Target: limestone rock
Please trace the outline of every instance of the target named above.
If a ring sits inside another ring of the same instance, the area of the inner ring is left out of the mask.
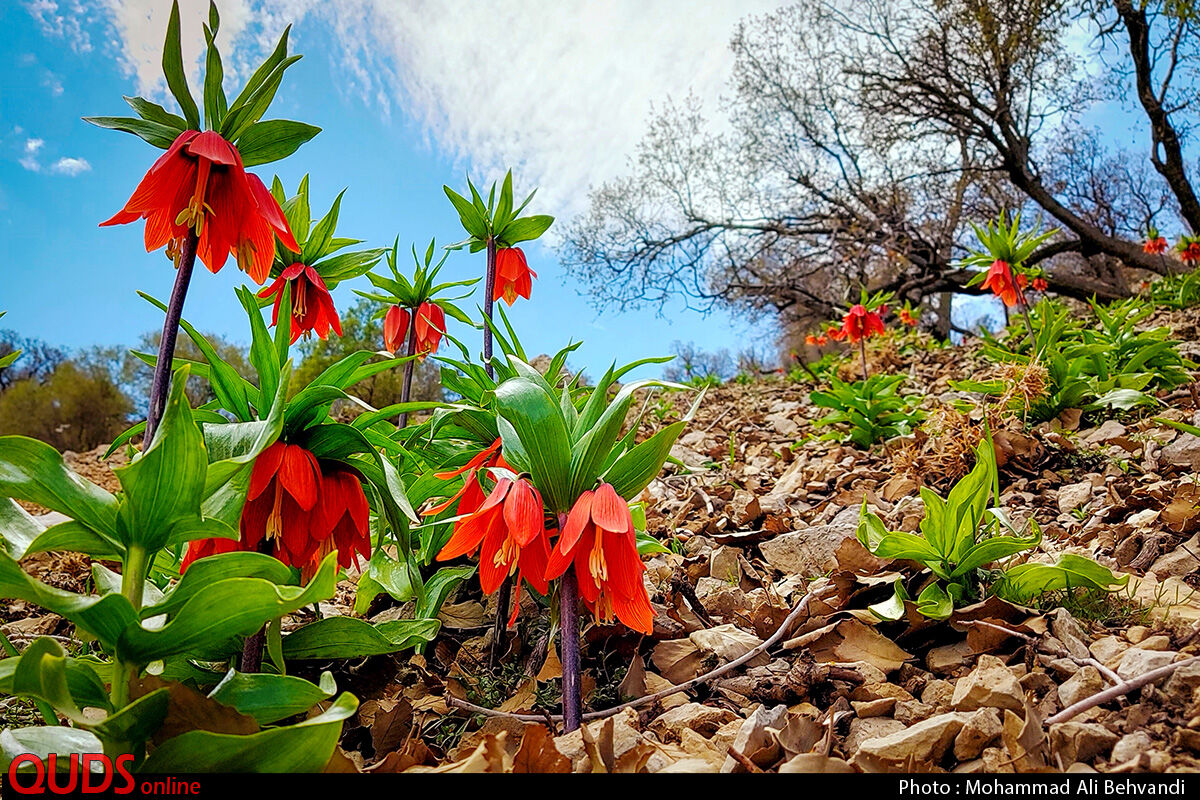
[[[787,706],[781,704],[769,709],[765,706],[759,706],[743,723],[732,743],[732,748],[765,767],[774,763],[782,753],[778,741],[772,731],[782,729],[786,724],[788,712]],[[721,773],[738,773],[748,771],[731,756],[727,757],[721,769]]]
[[[915,700],[897,702],[893,715],[895,719],[907,725],[911,725],[929,718],[933,716],[936,710],[934,707]]]
[[[892,769],[910,768],[914,764],[934,763],[940,761],[971,716],[967,713],[949,712],[932,718],[892,734],[863,741],[853,759],[855,763],[880,765]]]
[[[1200,687],[1200,662],[1192,662],[1183,665],[1176,669],[1166,683],[1164,690],[1173,701],[1182,704],[1190,702],[1196,689]]]
[[[825,574],[838,567],[836,553],[844,540],[854,538],[857,526],[857,509],[851,517],[840,513],[831,523],[782,534],[760,544],[760,550],[767,563],[772,567],[786,574],[800,575],[811,578]]]
[[[958,711],[971,711],[986,707],[1024,711],[1024,693],[1016,676],[997,658],[985,655],[980,657],[978,667],[968,675],[957,682],[951,704]]]
[[[848,756],[853,756],[858,750],[864,741],[883,738],[906,730],[906,725],[891,718],[883,717],[873,717],[869,718],[851,720],[848,733],[843,742],[843,751]]]
[[[1109,761],[1115,764],[1121,764],[1139,758],[1142,753],[1150,750],[1152,743],[1151,737],[1145,731],[1137,731],[1124,735],[1113,747]]]
[[[1128,649],[1128,644],[1122,641],[1115,636],[1106,636],[1091,643],[1089,650],[1092,656],[1107,666],[1112,666],[1118,659],[1124,651]]]
[[[934,707],[938,712],[951,711],[954,685],[947,681],[939,679],[928,681],[920,696],[921,702]]]
[[[1200,438],[1190,433],[1184,433],[1162,450],[1161,461],[1174,466],[1185,467],[1195,471],[1200,470]]]
[[[930,649],[926,657],[926,665],[931,672],[940,675],[948,675],[966,664],[966,660],[975,652],[965,640],[954,644]]]
[[[1061,756],[1064,766],[1077,761],[1089,762],[1098,756],[1106,755],[1116,743],[1118,739],[1117,735],[1098,723],[1068,721],[1050,726],[1049,730],[1051,750]]]
[[[1147,650],[1140,647],[1128,649],[1123,655],[1116,669],[1117,674],[1123,679],[1127,680],[1137,677],[1157,668],[1168,665],[1174,661],[1178,653],[1171,651],[1165,651]]]
[[[1091,481],[1086,480],[1078,483],[1065,485],[1059,488],[1057,496],[1057,502],[1060,513],[1067,514],[1084,505],[1090,500],[1093,488]]]
[[[1058,687],[1058,697],[1064,708],[1102,691],[1106,685],[1099,671],[1093,666],[1083,666],[1070,678]]]
[[[982,753],[983,749],[997,739],[1003,731],[1003,724],[998,711],[993,708],[981,708],[973,713],[955,739],[954,746],[954,755],[960,762],[976,758]]]

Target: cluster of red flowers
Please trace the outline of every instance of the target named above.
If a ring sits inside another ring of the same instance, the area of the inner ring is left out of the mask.
[[[538,275],[529,268],[525,255],[519,247],[501,248],[496,252],[496,273],[492,301],[503,299],[511,307],[518,296],[529,299],[531,294],[532,280]]]
[[[825,346],[828,342],[828,338],[824,335],[814,335],[810,334],[805,337],[805,344],[812,346]]]
[[[319,460],[313,453],[299,446],[278,441],[259,454],[252,469],[246,503],[240,519],[240,539],[211,538],[191,541],[181,565],[181,575],[198,558],[230,551],[258,551],[265,541],[269,543],[274,556],[284,563],[300,569],[307,580],[326,555],[337,548],[339,567],[349,568],[357,555],[365,559],[370,558],[369,506],[357,474],[344,464]]]
[[[479,552],[480,586],[488,595],[498,590],[506,577],[516,574],[518,587],[525,580],[540,594],[549,592],[549,581],[560,577],[573,563],[582,601],[601,624],[618,620],[634,630],[649,634],[653,626],[653,614],[642,578],[645,568],[638,554],[632,516],[626,501],[618,496],[612,486],[604,482],[594,491],[586,491],[576,500],[553,548],[545,526],[542,500],[539,492],[526,477],[501,477],[485,498],[479,478],[480,470],[504,465],[498,440],[458,470],[436,475],[443,480],[466,474],[463,487],[450,499],[423,512],[427,515],[439,513],[457,501],[457,519],[452,536],[436,557],[441,561]],[[509,623],[515,620],[520,600],[514,604]]]
[[[1200,238],[1186,238],[1180,242],[1179,249],[1181,260],[1186,264],[1192,264],[1200,262]]]
[[[898,313],[898,317],[903,324],[910,326],[916,326],[918,323],[918,319],[912,316],[912,315],[908,308],[902,308]]]
[[[435,303],[427,301],[418,306],[414,328],[415,344],[414,352],[422,359],[429,354],[436,353],[445,330],[445,311]],[[398,305],[392,305],[386,314],[384,326],[384,347],[388,352],[393,354],[403,349],[411,316],[410,311]]]
[[[153,164],[121,211],[100,225],[105,226],[146,220],[144,237],[147,253],[166,246],[168,255],[177,260],[189,231],[198,236],[196,254],[211,272],[219,272],[232,252],[241,268],[259,285],[267,280],[275,256],[275,237],[294,253],[300,250],[280,206],[258,177],[246,171],[237,148],[215,132],[190,130],[182,132],[162,156]]]
[[[1143,245],[1143,251],[1148,254],[1156,254],[1161,255],[1166,251],[1169,245],[1165,237],[1152,235],[1147,237]]]

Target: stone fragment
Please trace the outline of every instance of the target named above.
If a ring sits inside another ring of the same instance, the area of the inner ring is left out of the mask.
[[[1003,726],[999,712],[993,708],[981,708],[973,713],[955,739],[954,748],[954,757],[960,761],[977,758],[986,746],[995,741],[1002,734]]]
[[[1057,495],[1057,503],[1060,513],[1068,514],[1077,508],[1082,507],[1090,500],[1093,488],[1091,481],[1086,480],[1078,483],[1065,485],[1059,488]]]
[[[912,725],[918,722],[928,719],[934,715],[936,710],[931,706],[916,700],[909,700],[896,703],[893,715],[895,719],[907,725]]]
[[[905,730],[907,726],[889,717],[873,717],[869,718],[851,720],[847,735],[843,741],[843,752],[849,757],[854,755],[864,741],[886,737]]]
[[[1161,460],[1170,465],[1189,468],[1193,471],[1200,471],[1200,438],[1190,433],[1184,433],[1164,448],[1161,454]]]
[[[1098,723],[1068,721],[1050,726],[1049,733],[1051,750],[1060,756],[1065,766],[1077,761],[1089,762],[1099,756],[1107,755],[1118,739],[1117,735]]]
[[[857,509],[852,518],[840,513],[831,523],[782,534],[760,544],[759,548],[765,561],[773,568],[787,574],[799,575],[808,578],[814,578],[828,573],[838,567],[836,554],[843,541],[854,538],[857,526]]]
[[[1096,640],[1088,647],[1092,656],[1106,666],[1111,666],[1126,649],[1130,646],[1116,637],[1111,635]]]
[[[947,681],[939,679],[928,681],[920,696],[921,702],[934,707],[938,712],[951,711],[954,685]]]
[[[787,706],[781,704],[769,709],[765,706],[759,706],[743,723],[734,739],[731,747],[761,766],[765,767],[773,765],[783,753],[772,730],[778,731],[786,725],[788,710]],[[731,756],[727,756],[721,769],[721,773],[738,773],[747,772],[746,768]]]
[[[1165,693],[1175,702],[1181,704],[1189,703],[1193,698],[1195,690],[1200,688],[1200,662],[1190,662],[1179,667],[1171,675],[1164,687]]]
[[[897,702],[896,698],[889,697],[885,697],[874,700],[866,701],[852,701],[851,705],[859,719],[863,719],[881,716],[891,713],[896,706]]]
[[[1122,764],[1140,757],[1143,752],[1149,751],[1153,743],[1151,738],[1145,731],[1137,731],[1125,735],[1113,746],[1109,760],[1114,764]]]
[[[1064,708],[1074,704],[1103,690],[1106,684],[1099,671],[1093,666],[1083,666],[1070,678],[1058,687],[1058,697]]]
[[[1023,691],[1017,677],[997,658],[985,655],[980,656],[978,666],[968,675],[957,682],[951,704],[958,711],[970,711],[987,707],[1023,711],[1025,703]]]
[[[1179,654],[1173,651],[1167,651],[1147,650],[1140,647],[1128,649],[1123,655],[1115,670],[1122,679],[1128,680],[1139,676],[1173,662]]]
[[[932,718],[892,734],[864,741],[858,749],[852,763],[877,765],[893,769],[911,769],[913,765],[935,763],[941,760],[971,715],[966,713],[950,712]]]

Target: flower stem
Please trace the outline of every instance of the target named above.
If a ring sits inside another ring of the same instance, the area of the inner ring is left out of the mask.
[[[493,377],[494,373],[491,362],[493,337],[490,324],[493,318],[493,298],[496,280],[496,256],[497,250],[495,238],[490,236],[487,241],[485,283],[484,313],[486,318],[483,333],[483,357],[485,369],[489,377]]]
[[[862,368],[864,382],[869,381],[869,375],[868,371],[865,344],[866,337],[864,336],[859,339]]]
[[[568,568],[562,577],[559,588],[561,640],[562,686],[564,733],[568,733],[580,727],[582,715],[581,672],[578,611],[578,594],[577,577],[573,568]]]
[[[127,550],[122,569],[121,594],[128,600],[135,612],[141,610],[148,561],[147,552],[142,545],[130,545]],[[136,665],[118,657],[115,661],[110,693],[113,707],[118,710],[127,705],[130,701],[129,684],[136,672]]]
[[[411,358],[415,354],[416,344],[416,319],[419,307],[412,310],[405,351],[405,355],[410,359],[405,363],[403,377],[400,403],[409,403],[415,360]],[[409,412],[405,411],[399,415],[398,428],[403,429],[407,424]]]
[[[1024,291],[1018,287],[1018,299],[1027,327],[1030,339],[1031,353],[1036,346],[1036,337],[1034,327],[1027,300]],[[1033,358],[1039,357],[1040,353],[1033,353]]]
[[[262,655],[265,644],[265,634],[268,624],[264,624],[257,632],[247,637],[244,641],[242,654],[238,667],[243,674],[253,674],[261,671]],[[257,552],[272,556],[274,547],[271,540],[264,538],[257,547]]]
[[[160,340],[159,351],[149,398],[148,414],[143,449],[149,447],[164,412],[167,399],[178,332],[184,304],[195,262],[198,238],[195,232],[189,229],[181,248],[178,261],[176,278],[168,306]]]
[[[485,291],[484,304],[483,359],[486,373],[490,377],[494,377],[494,370],[492,365],[493,339],[491,324],[493,317],[493,299],[496,280],[496,260],[497,250],[495,238],[489,236],[486,245]],[[506,577],[502,583],[498,592],[496,616],[493,625],[493,639],[489,659],[490,665],[495,668],[503,651],[511,598],[512,584],[510,577]]]

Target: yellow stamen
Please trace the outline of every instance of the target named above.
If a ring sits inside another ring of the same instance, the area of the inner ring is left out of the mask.
[[[282,516],[281,503],[283,491],[278,485],[275,489],[275,496],[272,510],[267,519],[265,534],[267,539],[279,539],[282,535]]]
[[[197,236],[201,235],[205,219],[205,214],[212,214],[212,209],[205,201],[205,193],[210,172],[211,164],[207,159],[200,158],[195,189],[192,197],[185,208],[180,211],[175,220],[175,225],[186,225],[194,229]]]
[[[256,252],[255,244],[249,239],[243,239],[237,246],[236,258],[240,269],[248,272],[250,267],[253,263],[254,256]]]
[[[602,535],[599,529],[597,531],[592,550],[589,556],[589,572],[598,585],[603,582],[608,580],[607,567],[602,546]]]
[[[497,550],[493,560],[494,566],[498,568],[508,566],[510,574],[516,569],[518,561],[517,560],[520,548],[510,534],[508,535]]]

